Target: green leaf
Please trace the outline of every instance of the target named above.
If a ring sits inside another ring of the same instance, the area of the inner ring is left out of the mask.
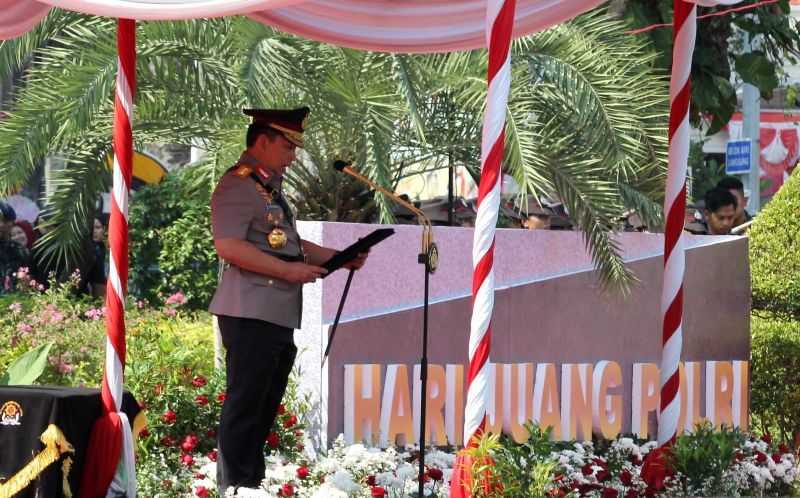
[[[43,372],[47,364],[48,352],[54,343],[46,343],[35,348],[25,353],[12,363],[0,379],[0,385],[32,385]]]
[[[758,88],[763,98],[771,98],[772,92],[779,84],[775,64],[767,58],[765,54],[761,52],[753,52],[740,55],[735,58],[735,69],[745,83],[752,84]]]

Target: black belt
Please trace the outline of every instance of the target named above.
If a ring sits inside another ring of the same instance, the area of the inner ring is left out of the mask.
[[[268,253],[269,255],[277,258],[283,261],[288,262],[305,262],[305,256],[302,254],[291,256],[293,255],[276,254]],[[227,261],[223,261],[223,271],[235,265],[233,265]]]

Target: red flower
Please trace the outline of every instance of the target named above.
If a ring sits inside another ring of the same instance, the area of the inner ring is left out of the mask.
[[[150,434],[147,428],[143,428],[139,433],[139,437],[141,438],[145,438],[149,436]]]
[[[763,435],[762,435],[760,439],[764,442],[770,445],[772,444],[772,440],[770,435],[768,432]]]
[[[443,471],[437,468],[430,468],[428,471],[428,476],[435,481],[441,481],[443,478]]]
[[[613,488],[607,487],[605,487],[602,492],[602,498],[618,498],[619,494],[617,490]]]
[[[638,493],[636,489],[634,488],[630,488],[625,494],[625,498],[638,498]]]
[[[300,438],[303,436],[303,431],[298,429],[298,430],[295,431],[295,437]]]
[[[162,416],[162,421],[167,424],[170,425],[176,422],[177,420],[177,415],[171,410],[167,410]]]
[[[744,453],[742,451],[738,450],[737,450],[734,455],[735,460],[738,462],[738,461],[742,461],[745,457]]]
[[[371,497],[376,498],[384,498],[386,495],[386,491],[383,487],[377,486],[375,486],[371,488]]]
[[[756,454],[756,460],[758,463],[762,463],[766,462],[767,458],[766,454],[763,453],[759,451],[757,451]]]
[[[284,420],[284,428],[290,428],[296,425],[297,423],[297,418],[295,415],[291,415],[285,422]]]
[[[638,466],[642,465],[643,461],[641,457],[638,455],[631,455],[630,459],[633,464],[637,466]]]
[[[207,396],[200,394],[202,395],[198,395],[195,397],[195,401],[198,405],[203,406],[208,405],[209,401]]]
[[[375,486],[376,484],[376,477],[373,475],[369,475],[366,480],[366,484],[371,487]]]
[[[274,432],[270,432],[267,437],[266,441],[269,447],[274,449],[278,447],[280,442],[278,434]]]
[[[175,438],[171,436],[164,436],[160,441],[161,444],[166,447],[170,447],[175,446],[177,442]]]
[[[782,454],[790,453],[790,450],[785,443],[781,443],[779,447],[779,452]]]
[[[590,463],[586,463],[581,469],[581,471],[584,476],[588,476],[592,474],[593,473],[592,464]]]
[[[196,376],[191,382],[193,386],[197,388],[205,386],[207,384],[207,380],[202,376]]]
[[[216,438],[217,434],[217,431],[214,429],[210,429],[206,432],[206,436],[211,439],[212,439]]]
[[[285,483],[281,488],[278,493],[278,496],[286,496],[286,497],[295,495],[294,494],[294,489],[292,485],[288,483]]]
[[[191,433],[185,437],[181,445],[181,448],[184,452],[189,453],[193,451],[199,442],[197,437]]]
[[[185,454],[181,456],[181,461],[184,465],[189,466],[191,466],[194,462],[192,455],[186,454]]]
[[[225,401],[226,397],[226,392],[224,391],[220,393],[219,393],[216,398],[218,402],[222,403]]]
[[[626,469],[621,472],[620,477],[620,481],[623,485],[627,486],[631,486],[633,483],[633,477],[631,473]]]
[[[209,493],[208,489],[203,486],[198,486],[195,490],[195,495],[200,498],[207,498],[209,494]]]
[[[599,482],[603,482],[607,480],[611,477],[611,475],[608,471],[604,470],[602,470],[597,472],[596,477]]]
[[[309,471],[307,467],[303,466],[297,469],[296,474],[299,479],[304,479],[308,477],[309,473]]]
[[[280,416],[281,415],[285,414],[285,405],[283,404],[279,404],[277,412]]]
[[[588,483],[587,484],[583,484],[578,487],[578,491],[581,496],[585,495],[594,491],[599,490],[603,488],[600,484]]]
[[[673,470],[669,467],[668,458],[670,451],[669,447],[656,448],[648,454],[645,460],[641,475],[643,479],[648,485],[648,490],[658,491],[664,489],[664,482],[667,477],[673,475]]]
[[[217,460],[218,453],[217,449],[212,449],[207,455],[207,456],[212,462],[216,462]]]
[[[776,453],[772,455],[772,459],[774,463],[778,464],[781,463],[781,456],[778,454]]]

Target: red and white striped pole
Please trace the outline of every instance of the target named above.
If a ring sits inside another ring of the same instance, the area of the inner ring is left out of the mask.
[[[662,319],[662,354],[660,368],[660,400],[658,434],[659,447],[670,444],[678,434],[678,421],[681,409],[679,391],[679,365],[682,348],[683,284],[685,269],[685,258],[683,242],[683,234],[686,200],[686,175],[689,150],[689,107],[691,94],[690,79],[691,61],[695,43],[696,29],[696,5],[682,0],[674,0],[674,38],[672,73],[670,85],[670,105],[668,175],[666,186],[664,210],[666,220],[665,231],[664,272],[661,303]]]
[[[662,355],[660,367],[660,399],[658,433],[658,444],[662,447],[671,443],[681,431],[678,425],[681,408],[679,392],[679,364],[682,350],[683,284],[685,269],[685,256],[683,242],[683,231],[686,200],[686,176],[690,142],[689,110],[691,95],[690,75],[697,28],[696,6],[734,5],[742,0],[674,0],[673,45],[672,73],[670,84],[670,105],[668,171],[665,196],[664,211],[666,215],[665,234],[664,273],[661,303],[662,319]]]
[[[81,497],[93,498],[105,495],[111,486],[131,496],[136,496],[136,482],[133,458],[133,442],[129,420],[122,411],[123,381],[126,352],[124,308],[128,277],[128,201],[132,175],[133,149],[132,121],[133,117],[133,103],[136,87],[136,25],[134,20],[120,19],[118,23],[118,73],[116,82],[113,136],[113,150],[114,154],[112,198],[109,230],[110,264],[106,296],[106,328],[107,334],[105,367],[101,390],[103,414],[93,427],[81,488]],[[124,482],[114,478],[115,474],[125,475]]]
[[[504,153],[505,134],[504,130],[511,77],[510,47],[514,23],[516,0],[488,0],[486,16],[487,43],[489,59],[487,78],[488,88],[482,138],[482,163],[478,197],[478,208],[473,240],[473,306],[470,330],[469,349],[469,365],[467,375],[467,400],[465,409],[464,440],[471,447],[484,429],[489,390],[489,371],[488,367],[491,339],[491,324],[495,291],[493,265],[495,242],[495,231],[500,207],[502,174],[501,165]],[[471,481],[469,464],[464,455],[460,454],[456,463],[453,481],[451,485],[451,497],[472,496],[466,488]]]

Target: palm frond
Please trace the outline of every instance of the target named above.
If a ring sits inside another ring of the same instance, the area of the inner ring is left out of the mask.
[[[95,214],[96,204],[100,194],[109,190],[111,176],[104,160],[110,152],[110,143],[87,140],[74,144],[74,149],[65,153],[67,166],[57,174],[54,180],[55,190],[44,210],[44,214],[51,230],[36,243],[36,251],[46,267],[60,273],[86,257],[84,243],[90,232],[91,217]]]
[[[51,10],[48,14],[38,25],[28,32],[14,39],[0,41],[0,81],[3,81],[21,70],[32,58],[38,50],[48,44],[67,27],[85,22],[86,17],[74,12],[55,8]]]
[[[399,55],[391,55],[392,63],[393,75],[397,83],[399,93],[403,98],[407,107],[410,121],[418,139],[424,144],[426,140],[425,135],[425,126],[419,112],[420,98],[413,82],[421,80],[419,76],[415,77],[412,73],[410,61],[407,56]]]

